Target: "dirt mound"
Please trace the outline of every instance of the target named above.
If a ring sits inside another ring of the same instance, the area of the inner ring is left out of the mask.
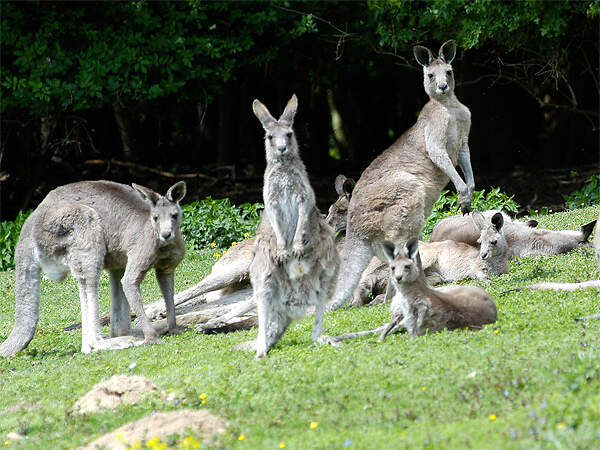
[[[107,409],[114,409],[123,404],[133,404],[138,402],[147,395],[152,394],[158,395],[164,400],[166,396],[165,392],[159,388],[150,380],[139,376],[115,375],[107,381],[96,384],[90,391],[77,401],[73,407],[73,412],[77,414],[88,414]]]
[[[134,446],[134,442],[142,443],[158,437],[164,443],[168,437],[177,433],[182,441],[190,431],[200,437],[203,442],[208,442],[216,435],[225,431],[228,426],[227,422],[205,410],[196,411],[184,409],[176,411],[160,412],[125,425],[112,432],[101,437],[78,450],[87,450],[107,448],[113,450],[119,450]]]

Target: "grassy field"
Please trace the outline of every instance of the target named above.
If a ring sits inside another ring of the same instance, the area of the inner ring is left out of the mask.
[[[565,255],[512,260],[509,274],[492,278],[489,282],[469,282],[486,288],[498,302],[499,320],[479,332],[444,332],[409,340],[404,332],[390,336],[380,345],[373,336],[345,343],[341,349],[310,344],[311,319],[295,322],[266,360],[256,361],[253,354],[231,351],[232,345],[256,336],[256,330],[206,336],[192,331],[166,338],[160,345],[87,355],[80,354],[80,332],[63,332],[62,327],[79,320],[79,304],[76,283],[71,277],[61,284],[43,280],[40,322],[35,337],[27,349],[11,359],[0,359],[0,448],[74,448],[124,424],[158,410],[206,408],[231,422],[229,430],[218,443],[219,447],[234,448],[287,449],[460,448],[600,448],[600,322],[576,323],[572,318],[600,312],[599,290],[569,292],[507,291],[523,284],[545,280],[578,281],[600,278],[592,249],[581,249]],[[139,405],[120,408],[114,412],[96,414],[83,419],[69,413],[74,402],[98,382],[120,373],[146,376],[182,401],[167,404],[151,399]],[[389,316],[388,306],[341,310],[326,315],[325,325],[328,335],[358,330],[383,323]],[[189,253],[175,276],[177,291],[195,283],[209,272],[214,250]],[[13,324],[14,296],[14,271],[0,273],[0,340],[5,340]],[[570,212],[536,217],[542,227],[577,229],[598,216],[598,206]],[[142,288],[147,302],[159,296],[157,284],[150,275]],[[109,281],[105,275],[101,283],[101,312],[108,311]],[[7,433],[19,430],[28,436],[22,441],[7,441]],[[14,413],[12,407],[21,403],[22,407]]]

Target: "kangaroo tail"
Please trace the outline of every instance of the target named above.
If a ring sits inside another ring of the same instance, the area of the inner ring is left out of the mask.
[[[0,356],[9,357],[28,346],[35,332],[39,315],[40,289],[40,265],[34,255],[33,243],[26,228],[31,228],[31,224],[25,223],[21,236],[28,236],[24,239],[20,239],[17,245],[15,257],[16,271],[16,281],[15,285],[16,295],[15,322],[9,337],[0,345]]]

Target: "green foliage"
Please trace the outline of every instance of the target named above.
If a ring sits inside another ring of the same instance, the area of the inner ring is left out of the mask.
[[[425,2],[405,1],[399,0],[386,2],[370,1],[369,6],[376,19],[380,46],[390,46],[395,48],[421,41],[426,34],[428,40],[446,41],[450,36],[456,39],[459,46],[466,49],[481,46],[491,41],[510,50],[521,47],[533,41],[550,43],[556,37],[566,35],[571,24],[579,18],[592,18],[598,15],[599,8],[597,0],[574,2],[566,0],[551,2],[532,0],[513,2],[502,2],[486,0],[436,0]]]
[[[310,344],[313,317],[294,322],[266,359],[257,362],[252,353],[231,350],[236,344],[256,337],[256,330],[207,335],[191,331],[163,338],[162,344],[81,355],[81,331],[66,333],[61,328],[80,320],[77,283],[71,276],[61,284],[42,279],[39,328],[26,350],[11,358],[0,358],[3,381],[0,390],[0,445],[10,439],[7,434],[21,429],[27,432],[26,439],[10,442],[5,448],[77,448],[130,422],[151,414],[176,409],[203,409],[224,418],[231,424],[217,442],[203,442],[203,448],[254,449],[278,449],[283,441],[286,449],[489,448],[597,448],[600,419],[600,321],[577,323],[572,318],[598,313],[598,290],[581,290],[573,292],[511,291],[515,287],[538,281],[577,281],[600,278],[592,249],[582,249],[562,255],[512,260],[509,274],[463,283],[481,286],[493,296],[498,307],[498,321],[478,331],[439,332],[410,340],[405,333],[392,334],[381,344],[374,335],[347,342],[340,348]],[[81,416],[72,413],[72,405],[96,384],[116,374],[146,376],[168,393],[169,401],[150,398],[137,405],[126,405],[112,411]],[[350,308],[325,314],[325,331],[330,335],[372,328],[389,320],[389,306],[382,305],[366,308]],[[210,252],[189,251],[176,273],[175,282],[178,293],[206,275],[214,262]],[[0,273],[0,341],[7,337],[14,318],[13,271]],[[543,227],[575,229],[598,216],[598,208],[586,208],[540,217]],[[155,278],[147,276],[141,288],[146,300],[161,297]],[[108,311],[110,290],[106,273],[100,279],[101,314]]]
[[[183,220],[181,228],[188,248],[193,249],[205,249],[213,244],[218,248],[229,248],[233,242],[239,242],[254,234],[260,218],[261,211],[264,206],[259,203],[252,204],[246,203],[237,206],[231,204],[228,198],[217,200],[208,197],[203,200],[182,206]]]
[[[574,191],[569,194],[563,195],[563,197],[567,204],[568,209],[574,209],[589,206],[600,204],[600,174],[595,174],[588,178],[582,188]]]
[[[472,209],[481,211],[495,209],[514,213],[518,212],[519,206],[513,199],[513,197],[501,192],[499,187],[493,188],[486,194],[485,190],[475,191],[473,196]],[[427,219],[423,232],[424,238],[428,238],[433,228],[438,221],[445,217],[460,214],[460,210],[458,206],[458,193],[444,190],[434,205],[432,212]]]
[[[27,213],[19,212],[14,221],[6,221],[0,222],[0,271],[4,271],[15,267],[14,260],[15,249],[19,238],[21,229],[26,219],[30,215],[31,211],[25,212]]]
[[[83,110],[127,100],[143,103],[176,94],[180,98],[201,96],[210,101],[229,79],[235,78],[247,65],[260,66],[276,57],[280,47],[305,34],[314,32],[317,28],[312,15],[292,14],[260,3],[246,2],[209,2],[194,0],[173,2],[127,2],[89,3],[76,6],[58,2],[2,2],[2,68],[0,79],[3,99],[1,109],[19,108],[37,115],[46,111]]]

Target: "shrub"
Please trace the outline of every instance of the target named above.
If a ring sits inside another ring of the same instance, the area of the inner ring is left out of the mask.
[[[569,194],[562,195],[567,205],[568,209],[573,209],[600,204],[600,174],[595,174],[588,178],[582,188],[574,191]]]
[[[264,206],[260,203],[251,204],[245,203],[238,206],[231,204],[228,198],[217,200],[208,197],[203,200],[182,206],[183,213],[182,232],[187,245],[195,250],[205,248],[214,243],[216,248],[229,248],[233,242],[240,241],[255,233],[260,217],[260,212]]]
[[[472,209],[483,211],[483,210],[496,209],[516,213],[518,210],[519,206],[513,199],[513,197],[501,192],[499,187],[491,189],[486,195],[485,190],[475,191],[473,196]],[[423,237],[428,238],[435,224],[444,217],[461,213],[457,203],[458,193],[444,190],[434,205],[432,212],[426,221],[425,227],[423,229]]]
[[[4,271],[15,267],[14,262],[14,256],[16,245],[18,241],[21,229],[26,219],[30,215],[31,211],[28,211],[24,213],[20,211],[14,221],[6,221],[0,222],[0,271]]]

